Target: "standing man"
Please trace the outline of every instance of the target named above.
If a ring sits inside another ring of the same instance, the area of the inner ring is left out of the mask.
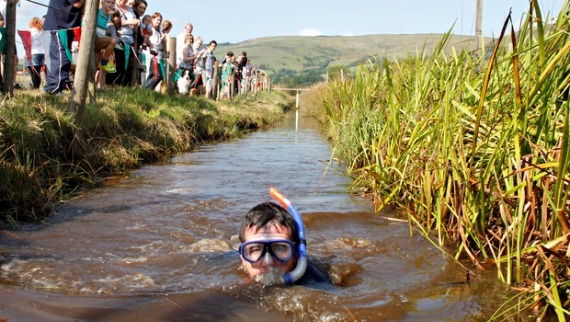
[[[46,84],[44,89],[48,94],[59,95],[63,89],[70,89],[69,78],[71,66],[71,62],[66,53],[66,48],[70,48],[74,37],[73,28],[81,26],[81,8],[85,5],[85,0],[50,0],[48,9],[45,20],[44,29],[50,33],[50,45],[48,49],[50,60],[46,73]],[[58,30],[61,30],[62,35]]]
[[[193,30],[193,25],[190,23],[184,24],[184,28],[183,32],[176,36],[176,60],[179,61],[182,59],[184,49],[188,46],[186,46],[186,42],[185,40],[187,35],[191,35]]]

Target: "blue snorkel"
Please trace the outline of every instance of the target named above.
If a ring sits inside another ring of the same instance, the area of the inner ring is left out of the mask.
[[[307,261],[306,242],[303,221],[301,216],[294,205],[278,191],[274,188],[270,186],[270,195],[284,207],[286,208],[293,218],[298,232],[299,241],[297,245],[298,258],[296,267],[290,272],[284,274],[283,278],[283,282],[289,285],[291,285],[302,277],[305,272],[307,265]]]

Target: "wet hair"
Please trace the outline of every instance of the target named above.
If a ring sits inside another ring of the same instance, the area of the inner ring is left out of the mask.
[[[278,225],[288,227],[291,233],[291,240],[296,243],[299,242],[299,238],[297,228],[294,220],[290,213],[285,208],[278,204],[271,202],[263,202],[250,209],[243,219],[239,235],[241,242],[245,242],[244,235],[246,230],[254,227],[256,231],[269,225]]]

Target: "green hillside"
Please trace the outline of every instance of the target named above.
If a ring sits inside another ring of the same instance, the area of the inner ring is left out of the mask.
[[[300,74],[309,73],[325,74],[328,68],[334,66],[353,66],[373,56],[383,58],[403,57],[410,53],[420,52],[424,50],[428,54],[440,41],[444,34],[412,34],[390,35],[383,34],[379,35],[349,36],[316,36],[312,37],[296,36],[283,36],[252,39],[235,44],[221,43],[216,50],[216,54],[220,59],[229,49],[237,55],[243,51],[247,52],[253,64],[268,72],[273,78],[284,72]],[[474,48],[474,37],[452,35],[448,43],[449,50],[453,46]]]

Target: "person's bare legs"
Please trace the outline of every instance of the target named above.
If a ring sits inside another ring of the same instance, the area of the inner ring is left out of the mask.
[[[103,53],[101,59],[102,60],[108,61],[109,59],[110,54],[112,53],[116,44],[116,40],[113,38],[111,38],[111,40],[108,45],[104,48]]]

